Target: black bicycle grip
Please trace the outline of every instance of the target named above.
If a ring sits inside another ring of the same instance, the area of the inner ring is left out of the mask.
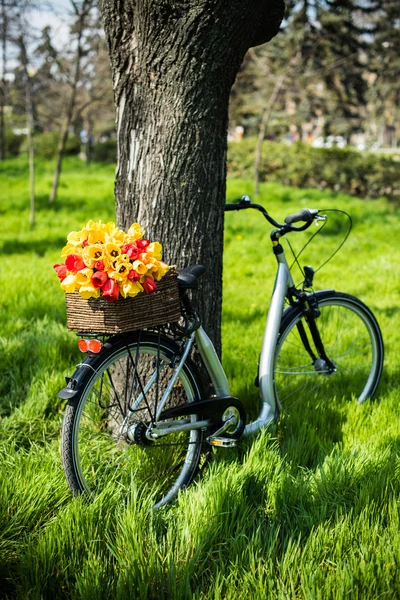
[[[287,216],[284,220],[286,224],[290,224],[298,222],[311,222],[318,213],[318,209],[309,209],[305,208],[297,213]]]
[[[224,210],[225,212],[229,211],[238,210],[242,210],[248,207],[237,203],[231,203],[229,204],[225,204],[224,206]]]

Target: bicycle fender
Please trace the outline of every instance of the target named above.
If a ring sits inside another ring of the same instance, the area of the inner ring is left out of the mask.
[[[284,322],[292,312],[298,310],[303,306],[303,302],[301,300],[297,300],[285,309],[282,315],[281,326],[281,331],[284,327]],[[333,289],[325,289],[316,292],[307,294],[307,299],[314,299],[314,297],[317,301],[323,300],[325,296],[330,295],[336,291]]]
[[[91,370],[83,368],[79,366],[74,373],[72,377],[66,377],[66,386],[58,392],[57,396],[58,398],[68,400],[73,398],[80,390],[86,382],[87,377]]]

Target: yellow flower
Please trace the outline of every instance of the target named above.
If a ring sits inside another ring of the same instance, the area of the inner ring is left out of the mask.
[[[78,232],[74,231],[69,233],[67,237],[67,240],[70,246],[74,247],[78,246],[82,246],[83,240],[84,242],[87,238],[86,231],[82,230]]]
[[[165,263],[161,261],[157,261],[156,268],[153,268],[152,273],[152,274],[156,280],[157,281],[158,281],[169,271],[170,267]]]
[[[119,261],[130,265],[130,259],[128,255],[126,254],[122,254],[120,258],[119,257]]]
[[[148,271],[152,271],[156,269],[157,269],[157,262],[158,262],[155,258],[144,253],[145,254],[141,254],[139,260],[142,258],[144,263],[148,270]]]
[[[74,254],[82,258],[83,250],[82,246],[75,246],[69,243],[62,249],[61,256],[65,257],[71,254]]]
[[[109,277],[119,282],[126,280],[131,269],[130,265],[126,263],[117,261],[114,261],[113,266],[113,270],[108,273]]]
[[[105,243],[106,239],[106,233],[104,230],[104,225],[100,222],[96,223],[92,221],[89,221],[84,229],[87,235],[88,244],[92,244]]]
[[[148,268],[147,267],[142,261],[137,260],[132,263],[132,269],[133,269],[139,273],[141,275],[145,275],[143,274],[147,273]]]
[[[99,288],[95,288],[91,283],[89,284],[88,282],[88,284],[81,287],[80,288],[78,293],[82,298],[86,299],[93,298],[91,297],[96,298],[100,297],[100,290]]]
[[[93,245],[89,245],[84,248],[82,255],[84,261],[86,266],[90,268],[94,268],[94,266],[97,261],[104,260],[105,251],[104,250],[104,246],[101,244],[95,244]]]
[[[144,235],[144,231],[141,228],[140,224],[134,222],[128,230],[127,235],[131,238],[131,242],[139,239]]]
[[[128,296],[132,297],[136,296],[139,292],[143,291],[143,289],[142,285],[138,282],[133,282],[129,280],[126,280],[120,284],[120,291],[121,295],[125,298]]]
[[[162,258],[162,247],[161,243],[157,242],[153,242],[148,245],[146,249],[146,253],[150,254],[150,255],[159,260]]]
[[[107,236],[107,242],[116,244],[121,245],[125,243],[126,237],[126,233],[123,231],[116,228],[115,228],[113,232]]]
[[[88,268],[84,268],[77,272],[75,278],[76,279],[76,283],[80,286],[84,286],[90,283],[91,283],[91,278],[93,274],[93,270]]]
[[[78,287],[76,281],[76,275],[70,274],[61,282],[61,286],[63,290],[67,293],[73,293],[77,288]]]
[[[106,234],[108,235],[112,235],[113,231],[117,228],[116,227],[114,222],[108,222],[107,224],[103,224],[102,227]]]
[[[105,246],[105,251],[106,255],[110,260],[111,262],[116,260],[120,258],[122,253],[121,248],[117,245],[113,243],[107,243]]]

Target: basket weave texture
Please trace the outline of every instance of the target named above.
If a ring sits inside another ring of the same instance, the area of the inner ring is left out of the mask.
[[[100,298],[83,299],[77,292],[66,294],[67,324],[68,328],[79,332],[108,333],[120,333],[163,324],[178,321],[181,316],[181,312],[177,277],[178,273],[172,268],[157,284],[157,290],[151,294],[140,293],[134,298],[121,299],[112,303]]]

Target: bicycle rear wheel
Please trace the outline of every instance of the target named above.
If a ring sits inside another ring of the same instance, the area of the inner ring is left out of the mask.
[[[68,483],[75,496],[82,493],[93,496],[110,486],[117,486],[123,495],[127,495],[133,482],[140,488],[146,487],[153,496],[156,509],[174,498],[180,489],[189,485],[196,473],[200,459],[203,434],[200,430],[192,430],[170,434],[157,440],[148,440],[145,434],[147,426],[154,416],[174,371],[172,363],[178,352],[177,344],[167,338],[142,332],[123,337],[110,339],[110,347],[103,349],[99,355],[90,357],[79,367],[80,372],[73,375],[81,382],[78,393],[68,402],[62,427],[62,452],[64,468]],[[172,389],[164,409],[204,398],[202,382],[194,365],[187,359]],[[197,417],[192,415],[191,422],[197,421]],[[130,437],[126,434],[128,427],[131,432]]]
[[[354,398],[360,403],[373,396],[377,388],[382,373],[384,350],[382,337],[379,326],[372,312],[358,299],[348,294],[332,291],[316,292],[320,315],[315,321],[322,340],[326,354],[336,367],[334,371],[328,369],[324,361],[318,357],[306,320],[304,305],[293,306],[286,311],[283,318],[275,358],[274,379],[278,409],[286,411],[299,401],[310,401],[314,403],[318,401],[330,402],[335,398]],[[298,327],[302,322],[317,360],[312,359],[303,342]]]

